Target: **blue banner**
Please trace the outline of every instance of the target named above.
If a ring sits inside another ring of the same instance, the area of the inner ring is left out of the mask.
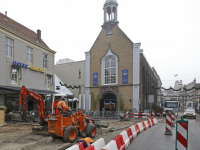
[[[124,69],[126,70],[122,70],[122,84],[128,84],[128,69]]]
[[[98,86],[98,73],[93,73],[93,86]]]

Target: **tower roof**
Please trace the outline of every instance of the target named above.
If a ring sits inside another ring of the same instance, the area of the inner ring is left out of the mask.
[[[115,0],[106,0],[105,4],[106,3],[114,2],[117,3],[117,1]]]

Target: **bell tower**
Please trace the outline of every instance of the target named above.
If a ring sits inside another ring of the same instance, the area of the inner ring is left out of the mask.
[[[107,31],[107,37],[109,38],[113,35],[112,31],[115,25],[119,23],[117,19],[118,15],[117,17],[118,13],[117,14],[118,10],[118,4],[116,0],[106,0],[105,4],[104,5],[104,23],[102,27],[106,29]]]

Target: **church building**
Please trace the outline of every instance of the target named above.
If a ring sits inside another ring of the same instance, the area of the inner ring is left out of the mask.
[[[101,31],[93,45],[89,51],[85,53],[85,81],[86,111],[95,110],[101,111],[103,107],[107,111],[112,110],[121,111],[127,109],[139,112],[140,99],[139,95],[140,75],[140,43],[133,43],[124,32],[120,29],[118,19],[118,4],[116,0],[106,0],[103,10],[104,10],[104,21]]]

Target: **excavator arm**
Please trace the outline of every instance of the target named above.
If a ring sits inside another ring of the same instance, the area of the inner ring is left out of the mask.
[[[39,118],[39,122],[41,126],[44,126],[45,124],[45,115],[44,102],[42,96],[33,91],[32,92],[29,88],[28,90],[25,86],[22,86],[20,93],[20,106],[21,108],[20,113],[23,119],[23,120],[27,121],[31,121],[29,120],[29,116],[28,118],[26,112],[27,111],[28,99],[31,97],[35,99],[37,103],[37,109]]]

